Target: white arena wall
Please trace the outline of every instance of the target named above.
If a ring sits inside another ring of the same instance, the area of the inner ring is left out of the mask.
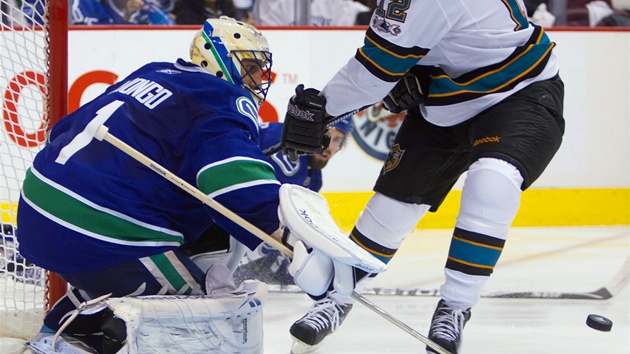
[[[557,44],[556,51],[566,89],[565,106],[566,132],[562,147],[544,174],[523,196],[521,210],[514,223],[521,226],[630,224],[630,31],[616,30],[581,31],[549,30],[549,36]],[[173,61],[179,57],[187,58],[189,45],[196,29],[192,27],[95,27],[73,27],[69,32],[69,110],[74,109],[102,92],[107,86],[149,61]],[[261,111],[261,119],[265,121],[282,120],[288,100],[298,83],[320,89],[363,43],[364,29],[293,29],[261,28],[269,41],[273,56],[274,81],[267,102]],[[372,156],[353,138],[343,151],[336,156],[325,170],[323,192],[329,200],[333,214],[343,229],[350,229],[370,195],[372,186],[381,166],[381,160]],[[452,227],[457,210],[461,180],[437,214],[426,217],[418,227]],[[356,131],[363,131],[365,140],[376,150],[386,148],[388,135],[395,131],[396,119],[378,126],[368,134],[361,129],[362,117],[356,117]]]

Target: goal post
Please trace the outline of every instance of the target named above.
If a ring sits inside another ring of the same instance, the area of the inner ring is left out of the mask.
[[[67,0],[36,1],[34,6],[23,0],[2,0],[0,10],[0,104],[2,122],[0,129],[0,205],[2,227],[0,231],[0,337],[11,337],[27,340],[40,330],[43,317],[53,303],[65,293],[67,285],[60,279],[24,259],[19,252],[19,232],[16,228],[17,208],[20,190],[26,171],[31,164],[36,153],[44,146],[51,127],[60,119],[66,115],[68,78],[67,68],[68,8]]]

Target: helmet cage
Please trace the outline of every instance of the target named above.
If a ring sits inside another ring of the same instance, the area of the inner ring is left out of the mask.
[[[254,50],[234,50],[228,55],[233,57],[231,72],[236,73],[240,72],[242,74],[232,75],[239,78],[240,85],[250,91],[259,98],[261,103],[265,100],[272,81],[271,78],[272,54],[270,52]],[[250,63],[255,63],[255,68],[247,70],[248,66],[243,61],[247,61]],[[256,85],[250,86],[246,84],[244,78],[247,77],[249,82],[254,83],[260,80]],[[260,79],[256,79],[254,75],[255,70],[260,73]],[[234,62],[237,61],[239,68],[235,68]]]

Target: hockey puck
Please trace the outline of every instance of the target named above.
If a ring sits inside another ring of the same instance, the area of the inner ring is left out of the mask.
[[[603,316],[595,314],[590,314],[587,318],[586,323],[588,326],[594,329],[601,331],[607,332],[611,331],[612,326],[613,322],[607,318]]]

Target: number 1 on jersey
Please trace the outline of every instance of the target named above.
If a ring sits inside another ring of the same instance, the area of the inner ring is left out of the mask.
[[[59,155],[55,161],[60,164],[64,164],[77,152],[88,145],[93,139],[97,129],[107,121],[107,119],[125,102],[116,100],[108,104],[97,111],[96,117],[89,122],[81,133],[77,134],[68,145],[61,149]]]

